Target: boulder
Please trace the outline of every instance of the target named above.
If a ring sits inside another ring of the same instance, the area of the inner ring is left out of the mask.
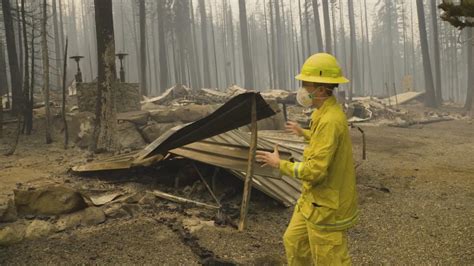
[[[56,215],[74,212],[85,208],[86,204],[81,194],[78,192],[70,188],[59,186],[52,186],[48,187],[30,190],[14,190],[14,197],[15,203],[18,213],[22,214],[39,215]]]
[[[131,122],[137,125],[146,125],[151,114],[147,111],[129,111],[131,112],[119,113],[117,115],[117,119],[120,124],[120,121],[126,121]]]
[[[126,149],[128,148],[134,150],[142,148],[146,144],[141,135],[134,124],[130,122],[126,121],[123,122],[118,124],[117,131],[117,142],[119,146],[119,149]]]
[[[90,207],[80,212],[82,213],[81,214],[81,225],[89,226],[92,225],[96,225],[104,222],[106,219],[105,213],[100,208],[96,207]]]
[[[54,230],[54,225],[46,221],[39,220],[35,220],[27,226],[25,233],[25,238],[28,239],[35,239],[45,237],[51,234]]]
[[[170,123],[174,122],[179,121],[179,119],[176,114],[175,110],[170,108],[165,108],[167,109],[158,109],[149,111],[150,113],[151,119],[158,123]]]
[[[70,139],[74,141],[77,146],[81,148],[87,148],[91,142],[94,128],[94,121],[95,115],[90,112],[80,112],[68,114],[67,118],[68,122],[68,134]]]
[[[106,217],[114,219],[127,217],[131,217],[133,215],[130,215],[127,211],[123,209],[121,204],[117,203],[107,205],[104,212],[106,216]]]
[[[11,199],[9,199],[5,205],[0,206],[0,222],[13,222],[17,220],[17,211],[13,200]]]
[[[146,142],[150,143],[157,139],[159,137],[164,133],[170,129],[176,126],[181,124],[180,122],[166,123],[161,123],[151,122],[153,123],[149,123],[145,126],[140,128],[142,134]]]
[[[179,108],[175,110],[176,116],[177,118],[184,123],[193,122],[203,118],[213,112],[213,108],[212,107],[208,105],[203,105],[191,104]]]
[[[55,225],[57,233],[58,232],[76,228],[77,227],[81,224],[82,217],[81,212],[76,212],[74,213],[65,215],[59,218]]]
[[[25,235],[26,227],[24,224],[20,223],[15,223],[8,226],[1,228],[0,229],[0,246],[6,246],[14,244],[20,242],[24,239]]]

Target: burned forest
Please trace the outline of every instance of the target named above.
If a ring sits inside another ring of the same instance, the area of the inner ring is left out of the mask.
[[[0,265],[34,264],[209,265],[346,265],[376,264],[415,265],[474,265],[474,0],[53,0],[0,0]]]

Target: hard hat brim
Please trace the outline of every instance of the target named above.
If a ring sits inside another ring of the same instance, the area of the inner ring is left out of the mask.
[[[333,84],[339,84],[348,83],[349,81],[348,79],[342,76],[340,77],[330,77],[316,76],[312,76],[301,74],[298,75],[294,78],[301,81],[302,81],[318,83]]]

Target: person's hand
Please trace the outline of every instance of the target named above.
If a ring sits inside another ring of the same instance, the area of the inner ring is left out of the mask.
[[[286,131],[296,135],[299,136],[303,136],[303,130],[297,122],[289,121],[287,121],[285,127]]]
[[[275,145],[274,151],[273,153],[262,151],[257,151],[256,154],[256,161],[264,164],[260,167],[263,167],[267,165],[275,168],[279,168],[280,160],[279,152],[278,149],[278,145]]]

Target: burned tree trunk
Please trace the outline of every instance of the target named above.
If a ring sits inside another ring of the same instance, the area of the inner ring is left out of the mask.
[[[329,1],[325,1],[323,0],[322,3],[323,9],[323,13],[325,32],[325,47],[324,51],[331,54],[332,52],[332,48],[331,31],[331,27],[329,15]]]
[[[42,38],[42,50],[43,72],[43,92],[45,104],[45,139],[47,144],[52,143],[51,130],[50,118],[49,87],[49,55],[48,51],[47,30],[47,21],[48,17],[47,10],[47,0],[43,0],[43,11],[41,36]]]
[[[209,58],[208,43],[207,24],[207,20],[205,6],[205,1],[203,0],[199,0],[199,6],[201,22],[201,34],[203,54],[203,69],[204,81],[203,86],[207,88],[211,87],[210,80],[210,71]]]
[[[467,86],[467,92],[466,99],[464,107],[467,110],[472,110],[473,101],[474,95],[474,74],[473,76],[474,70],[474,53],[473,48],[474,44],[473,37],[473,29],[471,28],[466,28],[467,38],[468,41],[466,42],[467,48],[467,75],[468,79]]]
[[[434,69],[435,73],[434,80],[435,88],[436,104],[439,105],[442,103],[442,90],[441,75],[440,48],[438,32],[438,26],[437,21],[438,21],[436,0],[430,0],[431,4],[431,15],[433,26],[433,34],[434,48],[433,46],[434,54]]]
[[[158,1],[157,5],[158,11],[157,9],[158,21],[158,37],[159,53],[160,75],[160,90],[164,90],[169,86],[168,75],[168,64],[166,54],[167,54],[166,49],[165,34],[164,13],[164,1]]]
[[[242,50],[243,57],[245,85],[245,89],[253,89],[254,87],[253,74],[253,70],[250,49],[248,32],[247,25],[247,18],[246,11],[245,0],[239,0],[239,8],[240,28],[241,32]]]
[[[27,25],[26,21],[25,6],[25,0],[21,0],[21,20],[23,25],[22,30],[23,37],[24,53],[24,72],[23,87],[24,115],[24,128],[27,135],[31,134],[31,124],[29,123],[33,119],[29,117],[30,113],[28,109],[31,106],[29,102],[30,83],[29,76],[29,70],[28,59],[29,61],[27,31],[26,27]],[[33,36],[30,37],[33,38]]]
[[[322,36],[320,20],[319,14],[318,1],[316,0],[312,0],[313,12],[313,17],[315,25],[315,29],[317,42],[317,51],[324,51],[323,43],[322,40]]]
[[[52,2],[53,18],[53,22],[55,41],[55,49],[56,77],[56,87],[59,89],[61,86],[61,59],[60,44],[59,27],[56,3],[57,0],[53,0]]]
[[[146,19],[145,4],[145,0],[140,0],[139,3],[139,13],[140,21],[139,19],[140,29],[140,80],[141,94],[146,96],[147,94],[148,96],[147,87],[147,83],[146,70],[147,66],[146,62],[147,58],[146,49]]]
[[[159,53],[160,75],[160,91],[165,89],[169,86],[168,77],[168,64],[166,54],[167,54],[166,50],[165,29],[164,20],[165,22],[164,15],[164,1],[158,1],[157,5],[158,11],[157,9],[158,23],[158,39]]]
[[[435,95],[431,65],[429,55],[427,36],[423,3],[423,0],[416,0],[417,8],[418,20],[418,24],[420,36],[422,55],[424,73],[426,94],[425,99],[425,105],[428,107],[437,107]]]
[[[357,55],[355,25],[353,0],[348,0],[349,26],[350,24],[350,59],[351,57],[350,64],[350,71],[352,80],[350,85],[349,94],[349,101],[352,101],[352,96],[356,89],[361,89],[358,70],[358,64]]]
[[[95,152],[104,151],[113,151],[116,147],[116,141],[115,137],[117,124],[116,116],[115,93],[113,86],[116,80],[115,52],[114,33],[112,9],[112,0],[94,0],[96,28],[98,63],[98,81],[96,111],[96,118],[94,132],[94,140],[91,145],[91,149]]]
[[[12,98],[12,107],[13,111],[17,112],[21,111],[22,99],[22,78],[20,72],[18,61],[17,51],[16,47],[15,40],[13,25],[10,2],[9,0],[2,0],[2,7],[4,23],[7,48],[8,58],[10,73],[11,86]]]
[[[7,74],[6,67],[5,57],[3,40],[1,38],[0,40],[0,139],[3,135],[3,96],[8,90]]]

